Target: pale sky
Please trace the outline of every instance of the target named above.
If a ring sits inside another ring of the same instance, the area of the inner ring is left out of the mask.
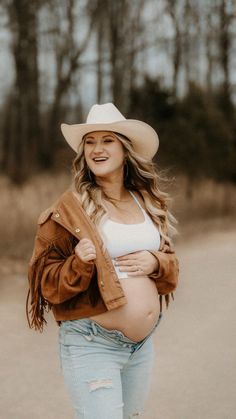
[[[172,72],[171,51],[165,51],[165,48],[157,48],[156,46],[148,49],[138,56],[138,68],[142,74],[144,70],[151,75],[159,77],[165,86],[170,86],[172,78]],[[0,52],[0,104],[3,103],[6,94],[10,91],[14,81],[14,64],[12,56],[10,52],[10,34],[7,29],[6,20],[3,14],[0,15],[0,43],[1,47]],[[50,102],[53,92],[53,81],[55,80],[54,69],[54,62],[52,52],[50,49],[48,51],[44,48],[39,57],[39,64],[41,79],[41,93],[42,105]],[[81,91],[82,102],[88,109],[96,100],[96,80],[94,75],[94,71],[87,69],[80,74],[80,81],[77,91],[75,82],[74,95],[70,95],[70,101],[75,102]],[[165,39],[171,39],[174,35],[173,28],[169,17],[166,15],[155,24],[156,32],[154,33],[152,26],[146,28],[149,39],[152,40],[156,36],[165,34]],[[206,63],[204,51],[204,45],[202,45],[198,56],[193,57],[193,61],[195,58],[195,68],[193,68],[198,76],[200,85],[204,83],[206,68]],[[83,57],[83,61],[92,60],[95,55],[94,41],[92,38],[89,46]],[[144,19],[150,20],[149,16],[154,14],[153,3],[145,9]],[[184,74],[182,70],[179,79],[179,93],[181,96],[184,92]],[[235,71],[231,73],[232,84],[236,85],[236,74]],[[231,68],[235,68],[236,54],[232,54],[232,64]],[[217,73],[217,68],[214,68],[214,76],[219,80],[220,74]],[[110,100],[108,88],[107,92],[103,101]],[[162,8],[162,1],[157,4]],[[81,25],[80,27],[80,37],[81,35]]]

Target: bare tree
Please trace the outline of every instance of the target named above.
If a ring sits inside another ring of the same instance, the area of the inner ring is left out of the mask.
[[[223,82],[222,86],[224,106],[226,111],[230,111],[232,107],[231,93],[230,70],[231,51],[232,39],[230,31],[231,31],[231,25],[232,21],[235,17],[235,10],[233,13],[233,5],[235,8],[235,2],[233,1],[220,0],[219,5],[219,61],[221,64],[223,76]]]
[[[197,78],[200,70],[198,66],[198,61],[200,41],[200,34],[199,15],[198,8],[193,0],[182,0],[178,2],[174,0],[166,0],[166,10],[171,18],[175,34],[172,40],[173,48],[173,53],[172,57],[173,65],[173,80],[172,84],[173,88],[173,93],[176,97],[178,94],[178,84],[180,72],[184,70],[185,82],[185,90],[187,90],[192,80]]]
[[[181,60],[182,51],[181,30],[180,25],[177,13],[177,9],[178,3],[174,0],[166,0],[166,10],[172,18],[172,22],[175,32],[175,36],[173,42],[173,83],[172,81],[173,88],[173,92],[174,96],[177,96],[178,80],[180,70]]]
[[[106,35],[105,31],[106,19],[106,0],[100,0],[97,4],[96,23],[95,21],[96,41],[97,59],[96,68],[97,90],[96,95],[97,99],[97,103],[101,102],[103,95],[104,66],[105,60],[104,58],[105,54],[105,39]]]
[[[193,0],[184,0],[183,7],[183,21],[181,26],[183,27],[182,44],[182,58],[183,64],[185,71],[185,81],[187,89],[193,80],[198,81],[200,69],[199,65],[200,57],[201,30],[200,21],[200,12],[201,8],[198,3]]]
[[[102,84],[104,67],[107,75],[109,72],[111,97],[118,107],[124,110],[128,105],[127,98],[132,87],[135,82],[136,71],[135,64],[135,60],[138,53],[146,47],[145,40],[143,36],[143,27],[141,22],[143,9],[145,4],[144,0],[136,0],[134,3],[127,0],[119,0],[115,1],[105,0],[97,0],[96,5],[97,10],[95,27],[97,42],[97,99],[100,100],[102,96]]]
[[[75,75],[79,73],[81,64],[81,58],[87,48],[92,32],[92,28],[95,21],[95,10],[89,2],[82,6],[82,10],[76,0],[67,0],[63,3],[57,0],[49,3],[49,13],[51,18],[52,26],[48,31],[48,36],[52,36],[53,51],[55,55],[55,83],[54,96],[49,109],[49,114],[44,143],[44,158],[46,166],[51,166],[53,162],[53,155],[52,150],[55,149],[56,139],[58,135],[58,128],[61,117],[62,106],[63,100],[71,88]],[[82,17],[84,17],[84,25],[86,29],[83,37],[79,35],[78,20],[81,25]]]
[[[147,40],[145,24],[143,20],[143,14],[145,6],[148,3],[144,0],[137,0],[135,4],[131,10],[131,16],[129,24],[129,48],[127,60],[127,84],[126,88],[128,93],[134,88],[137,82],[137,63],[136,63],[138,55],[144,51],[149,45],[149,41]]]
[[[39,75],[37,59],[38,53],[37,26],[37,15],[39,3],[37,0],[12,0],[7,3],[9,18],[9,22],[12,33],[12,50],[15,63],[15,82],[11,97],[10,96],[9,110],[6,114],[6,119],[4,125],[3,165],[6,172],[15,182],[21,183],[28,174],[30,170],[36,163],[40,140],[39,96]]]
[[[233,32],[233,22],[236,17],[236,0],[216,0],[207,3],[204,10],[205,14],[206,27],[205,30],[205,40],[207,63],[206,86],[211,92],[214,83],[216,85],[221,85],[221,97],[223,106],[221,107],[228,113],[232,108],[232,92],[231,71],[233,64],[232,60],[235,35]]]
[[[124,90],[124,73],[126,68],[125,57],[125,53],[124,55],[127,40],[125,39],[126,29],[126,25],[128,13],[129,5],[127,0],[118,0],[117,2],[113,2],[108,0],[107,5],[107,11],[109,34],[110,59],[111,77],[111,86],[112,96],[114,101],[118,107],[122,107],[123,103],[122,94]]]
[[[207,6],[205,10],[205,17],[204,15],[206,25],[205,26],[205,40],[206,58],[207,62],[206,81],[206,86],[209,92],[213,91],[212,90],[213,84],[213,79],[212,75],[213,75],[214,62],[216,61],[215,50],[215,46],[213,41],[215,36],[214,31],[215,33],[214,22],[214,13],[212,13],[212,7]]]

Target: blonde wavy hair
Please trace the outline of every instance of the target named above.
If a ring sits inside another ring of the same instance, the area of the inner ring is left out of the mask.
[[[159,190],[160,177],[154,163],[147,160],[142,157],[134,151],[131,141],[123,135],[113,132],[117,138],[122,143],[125,154],[124,177],[124,187],[129,190],[137,192],[142,197],[145,209],[159,230],[161,238],[169,244],[172,242],[170,238],[176,231],[174,224],[177,222],[168,209],[169,195],[165,192]],[[77,155],[73,162],[73,179],[75,190],[79,194],[82,207],[90,218],[100,230],[103,221],[108,215],[102,199],[104,197],[104,193],[101,188],[96,182],[95,177],[88,167],[84,155],[84,143],[86,138],[86,134],[79,146]],[[110,198],[105,195],[106,199]],[[114,200],[110,199],[111,203]]]

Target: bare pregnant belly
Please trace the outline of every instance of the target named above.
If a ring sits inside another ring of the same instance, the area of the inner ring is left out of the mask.
[[[110,330],[115,329],[119,330],[130,339],[137,342],[143,339],[150,333],[156,322],[160,313],[158,294],[155,284],[150,278],[143,276],[145,277],[134,277],[124,278],[120,280],[123,289],[127,300],[127,304],[111,311],[107,311],[101,314],[89,317],[102,326]]]

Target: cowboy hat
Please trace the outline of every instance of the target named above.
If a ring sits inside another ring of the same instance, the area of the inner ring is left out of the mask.
[[[155,130],[151,126],[144,122],[132,119],[126,119],[115,106],[112,102],[100,105],[98,104],[93,105],[88,114],[86,123],[69,125],[64,123],[61,126],[62,132],[66,140],[75,152],[78,152],[78,147],[82,140],[85,134],[96,131],[110,131],[122,134],[130,140],[133,146],[134,151],[136,152],[146,159],[151,160],[156,153],[158,148],[159,142],[158,136]]]

